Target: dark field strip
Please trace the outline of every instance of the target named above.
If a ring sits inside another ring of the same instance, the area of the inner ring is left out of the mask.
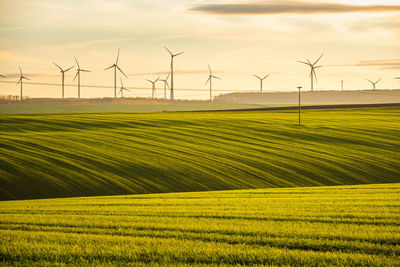
[[[1,200],[146,193],[177,192],[261,188],[383,183],[400,182],[400,110],[395,108],[378,109],[324,110],[308,110],[303,113],[304,126],[297,126],[297,113],[292,111],[256,112],[118,114],[53,114],[31,115],[0,115],[0,196]]]
[[[0,262],[6,265],[58,265],[67,264],[84,266],[89,265],[148,265],[152,266],[181,265],[226,265],[365,266],[399,266],[400,259],[400,184],[366,185],[304,188],[263,189],[252,190],[120,196],[10,201],[0,202]]]

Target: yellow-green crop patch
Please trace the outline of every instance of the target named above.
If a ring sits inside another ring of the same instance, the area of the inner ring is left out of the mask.
[[[18,199],[127,194],[261,188],[358,184],[400,182],[400,109],[386,109],[312,110],[303,112],[303,126],[297,126],[297,113],[293,111],[269,112],[164,113],[132,114],[52,114],[30,115],[0,115],[0,200]]]
[[[178,265],[268,265],[313,266],[335,265],[348,266],[398,266],[400,262],[400,184],[268,189],[209,192],[158,194],[56,199],[13,201],[0,201],[0,260],[3,264],[46,265],[68,264],[81,265],[159,265],[163,266]]]

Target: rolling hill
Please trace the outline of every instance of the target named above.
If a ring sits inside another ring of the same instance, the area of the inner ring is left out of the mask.
[[[19,115],[0,115],[0,200],[148,193],[279,187],[316,186],[400,182],[400,109],[386,109],[316,110],[303,111],[303,126],[297,126],[297,115],[296,111],[192,113],[60,114]]]

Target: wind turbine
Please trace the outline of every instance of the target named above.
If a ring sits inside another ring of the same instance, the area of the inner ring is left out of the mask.
[[[127,76],[121,69],[118,65],[118,64],[120,49],[118,49],[118,53],[117,55],[116,62],[112,65],[109,67],[103,70],[107,70],[113,68],[114,68],[114,97],[115,99],[117,94],[116,89],[116,79],[117,69],[127,78],[128,78]]]
[[[80,73],[83,72],[91,72],[88,70],[81,69],[79,64],[76,58],[74,57],[75,60],[78,68],[77,67],[77,72],[74,78],[74,82],[75,80],[78,76],[78,98],[80,98]]]
[[[126,91],[130,91],[130,90],[125,88],[123,84],[121,77],[120,79],[121,85],[120,92],[119,90],[118,94],[121,94],[121,98],[123,98],[123,92]]]
[[[75,66],[73,66],[69,68],[64,70],[65,69],[63,69],[58,65],[54,62],[52,63],[59,68],[61,72],[62,76],[62,98],[64,98],[64,88],[65,72],[66,72],[72,69]]]
[[[166,92],[167,86],[169,89],[168,79],[170,75],[170,71],[165,79],[162,79],[158,80],[164,83],[164,99],[166,99]]]
[[[365,79],[370,82],[373,88],[374,91],[376,88],[376,84],[383,78],[381,77],[380,79],[375,82],[372,81],[368,79]]]
[[[220,79],[220,80],[222,79],[218,77],[213,75],[211,69],[209,64],[208,66],[209,72],[209,76],[205,84],[206,86],[208,82],[210,86],[210,101],[212,101],[212,78]]]
[[[174,54],[166,47],[164,47],[168,52],[171,56],[171,67],[170,65],[171,71],[170,69],[171,77],[170,99],[174,100],[174,88],[173,71],[173,67],[174,57],[178,56],[184,53],[185,52],[179,52],[181,53]]]
[[[267,75],[262,78],[254,74],[253,75],[253,76],[260,80],[260,92],[262,92],[263,86],[263,80],[267,78],[267,77],[271,75],[269,74]]]
[[[310,66],[311,70],[310,72],[311,84],[311,91],[313,91],[314,81],[313,82],[314,76],[317,83],[317,77],[315,71],[316,68],[319,68],[323,66],[315,66],[317,63],[321,58],[324,54],[323,52],[320,57],[312,64],[307,58],[307,62],[301,61],[297,61],[297,62],[305,64],[309,66]]]
[[[32,80],[28,78],[23,75],[21,67],[19,66],[20,73],[20,77],[17,83],[17,85],[20,84],[20,101],[22,101],[23,97],[23,79],[30,80]]]
[[[159,82],[159,76],[157,79],[153,81],[148,79],[146,80],[152,84],[152,99],[154,99],[155,91],[156,90],[155,85],[157,82],[158,80]]]

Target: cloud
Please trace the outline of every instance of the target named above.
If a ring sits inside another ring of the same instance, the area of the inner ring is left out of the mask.
[[[344,64],[328,65],[326,66],[339,67],[372,67],[382,69],[400,69],[400,59],[382,59],[380,60],[368,60],[358,61],[357,63],[353,64]]]
[[[115,38],[111,39],[103,39],[84,41],[75,42],[71,42],[64,44],[56,45],[52,45],[46,46],[46,49],[52,50],[54,52],[61,52],[67,50],[80,49],[98,45],[102,44],[113,43],[118,43],[126,41],[135,40],[135,38]]]
[[[216,15],[257,15],[272,14],[270,15],[279,14],[299,14],[303,15],[316,14],[353,13],[355,12],[360,13],[369,13],[392,12],[400,12],[400,5],[356,5],[336,3],[320,2],[287,1],[286,1],[252,1],[248,2],[238,2],[211,4],[199,4],[187,10],[190,12],[202,13]]]

